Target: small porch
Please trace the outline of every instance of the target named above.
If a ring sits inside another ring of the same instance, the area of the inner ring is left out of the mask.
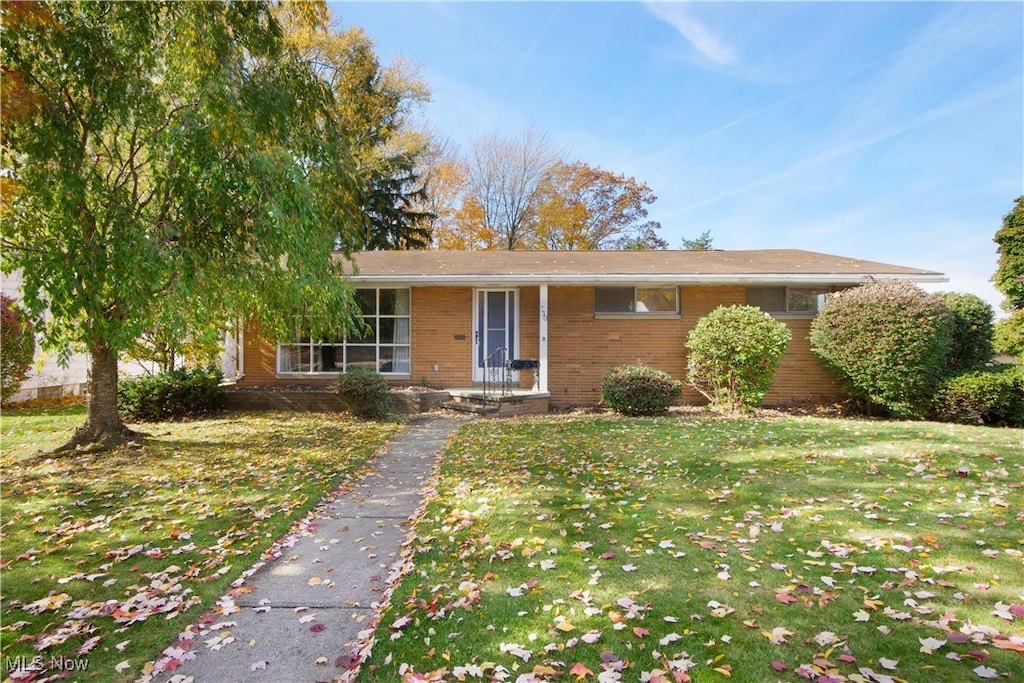
[[[549,411],[550,393],[533,389],[513,388],[497,393],[492,390],[485,392],[482,386],[466,388],[454,388],[446,389],[452,399],[443,403],[444,407],[457,411],[473,413],[489,417],[510,417],[520,415],[545,414]]]
[[[451,400],[442,405],[450,409],[489,416],[502,417],[529,414],[547,414],[549,407],[550,392],[542,388],[542,365],[539,359],[510,358],[508,348],[503,346],[494,350],[485,358],[479,368],[479,381],[471,388],[448,389]],[[523,388],[528,383],[530,388]]]

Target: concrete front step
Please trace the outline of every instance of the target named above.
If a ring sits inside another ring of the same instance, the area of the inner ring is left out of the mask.
[[[462,400],[458,401],[449,401],[442,403],[442,407],[461,412],[471,413],[481,415],[497,415],[500,411],[500,407],[496,405],[490,405]]]
[[[474,389],[463,390],[457,389],[449,389],[452,399],[444,403],[444,407],[459,411],[475,413],[481,415],[497,417],[509,417],[518,415],[537,414],[546,414],[549,409],[550,394],[546,392],[532,392],[519,390],[511,394],[495,396],[491,395],[485,400],[481,391]]]

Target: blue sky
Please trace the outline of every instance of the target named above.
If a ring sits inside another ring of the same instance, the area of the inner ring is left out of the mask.
[[[672,248],[709,229],[717,249],[798,248],[942,271],[951,281],[938,289],[977,293],[999,310],[1001,296],[989,282],[998,261],[992,237],[1024,188],[1024,3],[915,2],[689,3],[591,2],[387,3],[333,3],[342,25],[359,25],[372,37],[384,62],[400,55],[418,64],[433,96],[420,114],[432,128],[466,152],[475,137],[493,132],[514,133],[529,124],[548,132],[568,157],[646,182],[659,198],[648,210]]]

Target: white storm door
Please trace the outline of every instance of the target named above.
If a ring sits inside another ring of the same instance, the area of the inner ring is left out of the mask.
[[[485,364],[490,365],[499,364],[504,360],[515,358],[517,352],[518,322],[518,304],[517,291],[509,289],[480,289],[475,291],[474,302],[474,345],[473,381],[478,382],[483,381]],[[505,349],[504,354],[499,349]]]

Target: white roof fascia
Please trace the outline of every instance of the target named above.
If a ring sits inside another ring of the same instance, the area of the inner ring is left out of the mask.
[[[948,278],[939,274],[909,274],[889,273],[833,274],[818,273],[808,274],[779,273],[775,274],[659,274],[540,275],[516,275],[512,276],[494,275],[351,275],[346,278],[356,284],[372,284],[376,286],[531,286],[543,284],[556,285],[587,285],[644,283],[678,285],[722,284],[811,285],[862,284],[867,278],[882,279],[903,279],[918,283],[948,283]]]

